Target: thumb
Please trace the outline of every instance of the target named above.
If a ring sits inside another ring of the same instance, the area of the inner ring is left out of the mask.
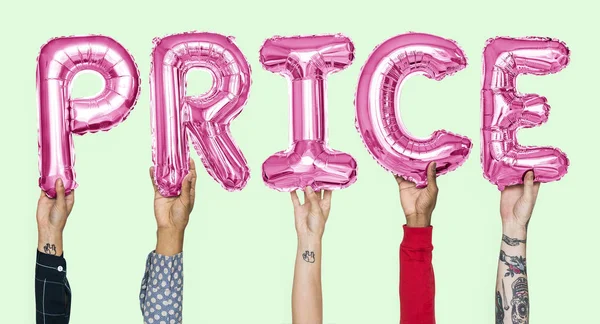
[[[523,196],[524,200],[530,203],[534,201],[535,199],[535,194],[534,177],[534,173],[533,171],[529,171],[525,174],[524,181],[524,189]]]
[[[190,171],[184,178],[182,182],[180,197],[181,197],[182,201],[188,208],[191,201],[191,192],[193,177],[193,175]]]
[[[427,186],[427,190],[434,194],[437,193],[438,190],[436,178],[437,174],[436,167],[437,166],[436,162],[432,162],[428,165],[427,170],[427,182],[428,182]]]
[[[56,202],[57,206],[62,208],[66,206],[65,195],[65,188],[62,179],[58,178],[55,183],[56,198]]]

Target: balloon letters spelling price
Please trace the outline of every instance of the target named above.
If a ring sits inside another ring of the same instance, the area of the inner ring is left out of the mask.
[[[249,64],[231,37],[212,33],[190,32],[155,39],[150,74],[151,114],[155,181],[163,197],[180,194],[182,180],[189,171],[188,136],[200,156],[209,174],[228,191],[241,190],[247,183],[250,172],[244,156],[232,138],[230,124],[241,112],[247,100],[251,82]],[[72,136],[110,129],[124,120],[135,104],[139,91],[139,73],[131,56],[119,43],[106,36],[74,36],[53,39],[42,47],[38,58],[37,79],[39,122],[39,186],[51,197],[55,196],[54,187],[56,179],[61,178],[68,193],[76,187]],[[419,74],[438,81],[465,68],[467,63],[464,53],[454,41],[423,33],[408,33],[393,37],[379,45],[371,54],[361,71],[355,96],[356,126],[368,151],[387,170],[414,182],[418,188],[426,186],[426,170],[429,163],[436,161],[438,175],[457,169],[468,157],[472,144],[469,138],[443,130],[435,131],[429,138],[421,139],[413,137],[402,122],[398,101],[403,85],[411,76]],[[337,35],[274,37],[265,41],[260,51],[260,62],[266,70],[283,76],[288,80],[290,97],[290,143],[287,150],[278,152],[264,161],[262,168],[263,180],[268,187],[281,191],[290,191],[309,186],[316,190],[345,188],[356,182],[357,162],[349,154],[331,149],[327,144],[326,83],[329,75],[347,68],[354,60],[354,46],[348,37]],[[507,186],[521,183],[524,173],[533,169],[537,182],[557,181],[566,174],[570,161],[558,148],[521,146],[517,140],[518,129],[539,126],[548,120],[549,108],[545,98],[535,94],[519,94],[516,87],[517,76],[523,74],[543,75],[560,71],[569,63],[569,49],[559,40],[538,37],[516,38],[499,37],[488,41],[483,52],[483,75],[481,95],[481,160],[485,178],[502,189]],[[105,81],[104,89],[94,97],[73,99],[69,95],[74,76],[86,70],[98,72]],[[186,75],[192,69],[203,69],[213,76],[212,88],[201,96],[186,95]],[[444,109],[456,109],[449,103]]]
[[[534,171],[536,181],[545,182],[557,180],[566,174],[569,162],[565,154],[558,149],[549,147],[530,147],[522,146],[518,143],[516,134],[519,129],[535,127],[547,121],[550,108],[545,98],[535,94],[518,94],[516,84],[517,76],[521,74],[543,75],[558,72],[566,66],[569,60],[569,50],[564,44],[556,40],[530,37],[517,39],[513,38],[498,38],[489,40],[483,54],[483,87],[481,92],[482,100],[482,136],[481,159],[485,177],[491,182],[497,185],[500,190],[507,186],[522,183],[524,174],[529,170]]]
[[[55,182],[58,178],[62,179],[67,193],[76,188],[74,165],[74,148],[72,140],[72,134],[82,135],[99,131],[107,131],[124,120],[134,106],[139,92],[139,73],[132,57],[118,42],[106,36],[78,36],[53,39],[43,46],[38,57],[37,74],[37,84],[39,123],[39,167],[40,175],[39,184],[49,197],[55,197],[56,193],[54,189]],[[104,80],[104,89],[92,98],[71,99],[70,92],[74,77],[81,71],[96,71]]]
[[[231,38],[211,33],[183,33],[155,40],[155,47],[152,55],[151,90],[153,149],[153,157],[156,183],[162,196],[174,196],[180,193],[182,180],[189,171],[188,135],[210,175],[226,189],[231,191],[242,189],[248,181],[249,169],[242,153],[233,140],[230,130],[230,122],[239,115],[247,99],[250,86],[250,68],[248,62]],[[207,70],[213,77],[212,87],[209,91],[199,96],[186,96],[185,78],[187,72],[194,68]]]
[[[466,59],[461,49],[452,41],[428,34],[408,33],[391,38],[377,47],[368,59],[361,72],[355,100],[357,127],[369,152],[384,168],[415,183],[419,188],[427,185],[427,164],[436,161],[438,175],[446,173],[459,167],[467,158],[472,146],[471,141],[466,137],[439,130],[427,139],[416,139],[408,133],[399,116],[398,102],[403,83],[412,75],[421,74],[431,79],[440,80],[466,67]],[[450,102],[447,107],[441,107],[438,109],[450,109]]]

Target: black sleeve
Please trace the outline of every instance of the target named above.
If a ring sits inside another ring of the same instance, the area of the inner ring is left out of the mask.
[[[65,324],[69,323],[71,300],[71,290],[66,275],[67,270],[66,261],[62,256],[55,256],[42,253],[38,251],[36,260],[35,281],[36,309],[36,324]]]

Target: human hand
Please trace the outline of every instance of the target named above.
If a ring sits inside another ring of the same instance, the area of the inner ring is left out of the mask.
[[[399,176],[395,176],[399,188],[401,205],[403,209],[407,222],[407,226],[412,227],[426,227],[430,226],[432,214],[436,204],[438,192],[438,189],[436,181],[436,163],[433,162],[428,165],[427,172],[427,178],[428,186],[419,190],[413,182],[406,180]]]
[[[48,198],[46,194],[42,191],[38,201],[36,216],[38,228],[38,250],[44,253],[59,256],[63,254],[63,242],[62,237],[67,219],[74,205],[74,190],[65,196],[65,188],[61,179],[57,179],[55,183],[56,198]]]
[[[534,182],[534,171],[528,171],[525,175],[524,180],[524,184],[509,186],[504,189],[501,193],[500,210],[503,226],[506,232],[508,230],[521,232],[526,230],[534,208],[539,190],[540,184],[539,182]]]
[[[194,206],[195,198],[196,172],[194,160],[190,159],[189,163],[190,167],[188,174],[184,177],[180,195],[175,197],[163,197],[160,193],[154,181],[154,167],[150,167],[150,176],[154,190],[154,211],[157,224],[157,242],[156,253],[164,255],[174,255],[182,252],[184,231],[189,221],[189,217]]]
[[[304,190],[304,202],[302,205],[295,190],[291,192],[291,197],[294,208],[295,226],[299,240],[316,240],[320,241],[323,235],[326,222],[328,218],[331,206],[332,191],[328,190],[314,192],[311,187],[306,187]]]

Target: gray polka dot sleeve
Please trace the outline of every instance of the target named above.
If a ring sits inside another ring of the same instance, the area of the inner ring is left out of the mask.
[[[145,272],[142,282],[139,296],[141,309],[145,324],[182,324],[183,277],[183,254],[181,253],[174,256],[166,256],[157,254],[153,251],[148,255]]]

